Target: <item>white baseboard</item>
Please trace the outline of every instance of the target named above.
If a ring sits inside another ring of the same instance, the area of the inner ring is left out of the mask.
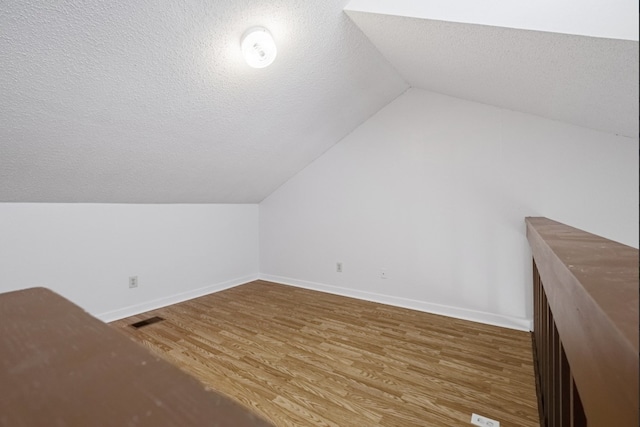
[[[395,306],[466,320],[522,331],[532,331],[532,319],[513,317],[431,303],[423,301],[356,290],[286,277],[264,274],[260,274],[259,278],[263,280],[339,295],[349,297]]]
[[[234,279],[197,289],[160,298],[150,301],[95,315],[93,316],[107,323],[117,320],[174,304],[224,290],[259,279],[257,274]]]

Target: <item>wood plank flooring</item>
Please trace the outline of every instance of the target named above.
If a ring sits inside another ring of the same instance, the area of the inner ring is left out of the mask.
[[[238,287],[118,321],[111,324],[161,356],[195,376],[207,386],[226,394],[282,427],[295,426],[469,426],[472,412],[498,420],[502,427],[520,427],[539,426],[530,334],[486,325],[262,281],[256,281]],[[164,321],[137,329],[128,325],[152,316],[164,317]]]

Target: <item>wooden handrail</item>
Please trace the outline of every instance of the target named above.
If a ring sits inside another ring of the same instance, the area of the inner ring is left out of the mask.
[[[546,425],[638,426],[639,386],[639,287],[638,250],[545,218],[528,217],[526,221],[528,238],[534,261],[534,340],[537,354],[538,372]],[[583,409],[584,421],[577,412]]]
[[[204,427],[208,426],[245,427],[273,427],[273,425],[221,393],[207,389],[199,381],[130,339],[120,332],[86,313],[83,309],[50,290],[43,288],[32,288],[0,294],[0,426],[49,426],[53,425],[118,427],[122,426],[157,427]]]

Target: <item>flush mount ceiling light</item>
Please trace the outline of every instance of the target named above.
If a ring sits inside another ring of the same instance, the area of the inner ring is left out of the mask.
[[[247,30],[244,34],[241,41],[241,46],[243,54],[248,65],[254,68],[263,68],[271,64],[274,60],[277,53],[277,49],[273,38],[267,29],[260,27],[254,27]]]

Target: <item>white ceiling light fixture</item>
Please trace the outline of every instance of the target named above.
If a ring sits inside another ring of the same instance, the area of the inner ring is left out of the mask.
[[[272,36],[268,30],[262,27],[251,27],[244,34],[241,41],[241,46],[243,54],[248,65],[254,68],[263,68],[268,66],[274,61],[277,54],[277,49]]]

